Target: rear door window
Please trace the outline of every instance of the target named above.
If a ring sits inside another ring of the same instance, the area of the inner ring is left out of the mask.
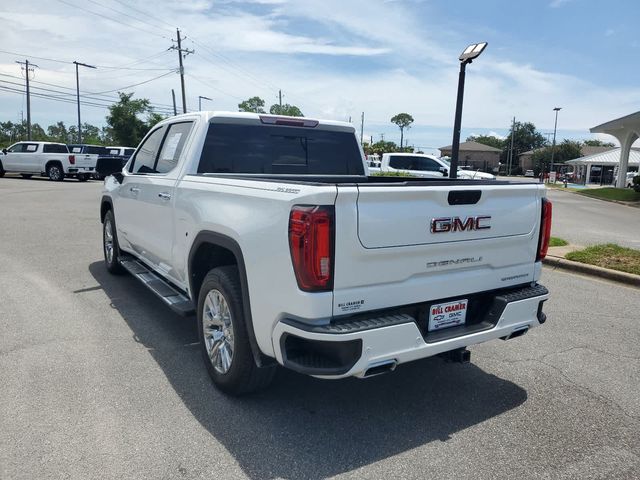
[[[163,144],[155,168],[158,173],[166,173],[174,169],[177,164],[194,122],[182,122],[169,125]]]
[[[43,152],[46,153],[69,153],[66,145],[58,144],[45,144],[43,147]]]
[[[151,133],[140,146],[129,167],[129,172],[141,174],[148,173],[157,173],[154,168],[159,149],[166,129],[166,127],[162,126]]]
[[[211,124],[209,128],[199,163],[198,173],[249,173],[282,174],[349,175],[364,175],[364,168],[360,152],[355,135],[351,132],[319,130],[301,127],[261,125]]]

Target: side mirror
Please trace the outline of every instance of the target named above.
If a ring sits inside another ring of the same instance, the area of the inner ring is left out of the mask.
[[[120,184],[122,184],[124,177],[124,173],[123,175],[122,171],[118,171],[120,172],[114,172],[112,175],[116,181]]]
[[[448,169],[444,167],[440,167],[440,171],[445,177],[448,176]]]
[[[5,148],[3,148],[2,151],[3,154],[7,154],[8,150]]]

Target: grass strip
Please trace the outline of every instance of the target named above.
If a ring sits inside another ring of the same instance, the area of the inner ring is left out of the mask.
[[[624,247],[614,244],[604,244],[591,246],[581,250],[568,253],[565,257],[569,260],[624,272],[640,275],[640,251]]]
[[[566,246],[568,243],[567,241],[561,238],[552,236],[550,239],[549,246],[552,247]]]
[[[632,189],[624,189],[612,188],[606,187],[608,188],[592,189],[585,189],[578,192],[579,194],[591,197],[609,200],[625,201],[630,202],[640,202],[640,192],[636,192]]]

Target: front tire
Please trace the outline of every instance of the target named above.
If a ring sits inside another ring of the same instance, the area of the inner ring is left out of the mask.
[[[5,173],[5,170],[3,168],[2,162],[0,162],[0,178],[4,177]]]
[[[89,179],[89,175],[85,174],[81,174],[77,176],[78,181],[81,182],[85,182]]]
[[[21,174],[21,177],[25,179],[28,179],[32,178],[32,174]]]
[[[65,175],[62,167],[58,164],[55,163],[50,165],[47,168],[47,175],[50,181],[63,181]]]
[[[224,392],[233,395],[239,395],[256,391],[267,387],[271,382],[275,374],[275,366],[259,368],[255,362],[249,341],[243,307],[241,287],[237,268],[233,266],[213,268],[204,278],[198,298],[198,328],[201,351],[207,370],[215,385]]]
[[[105,267],[110,273],[118,275],[124,273],[125,271],[119,260],[120,258],[120,252],[118,244],[116,227],[113,212],[112,210],[108,210],[105,216],[103,224],[103,248]]]

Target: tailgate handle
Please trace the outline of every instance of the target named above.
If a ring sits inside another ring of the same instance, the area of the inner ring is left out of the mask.
[[[480,190],[458,190],[454,191],[450,191],[448,194],[448,201],[449,205],[472,205],[478,203],[481,197],[482,191]]]

